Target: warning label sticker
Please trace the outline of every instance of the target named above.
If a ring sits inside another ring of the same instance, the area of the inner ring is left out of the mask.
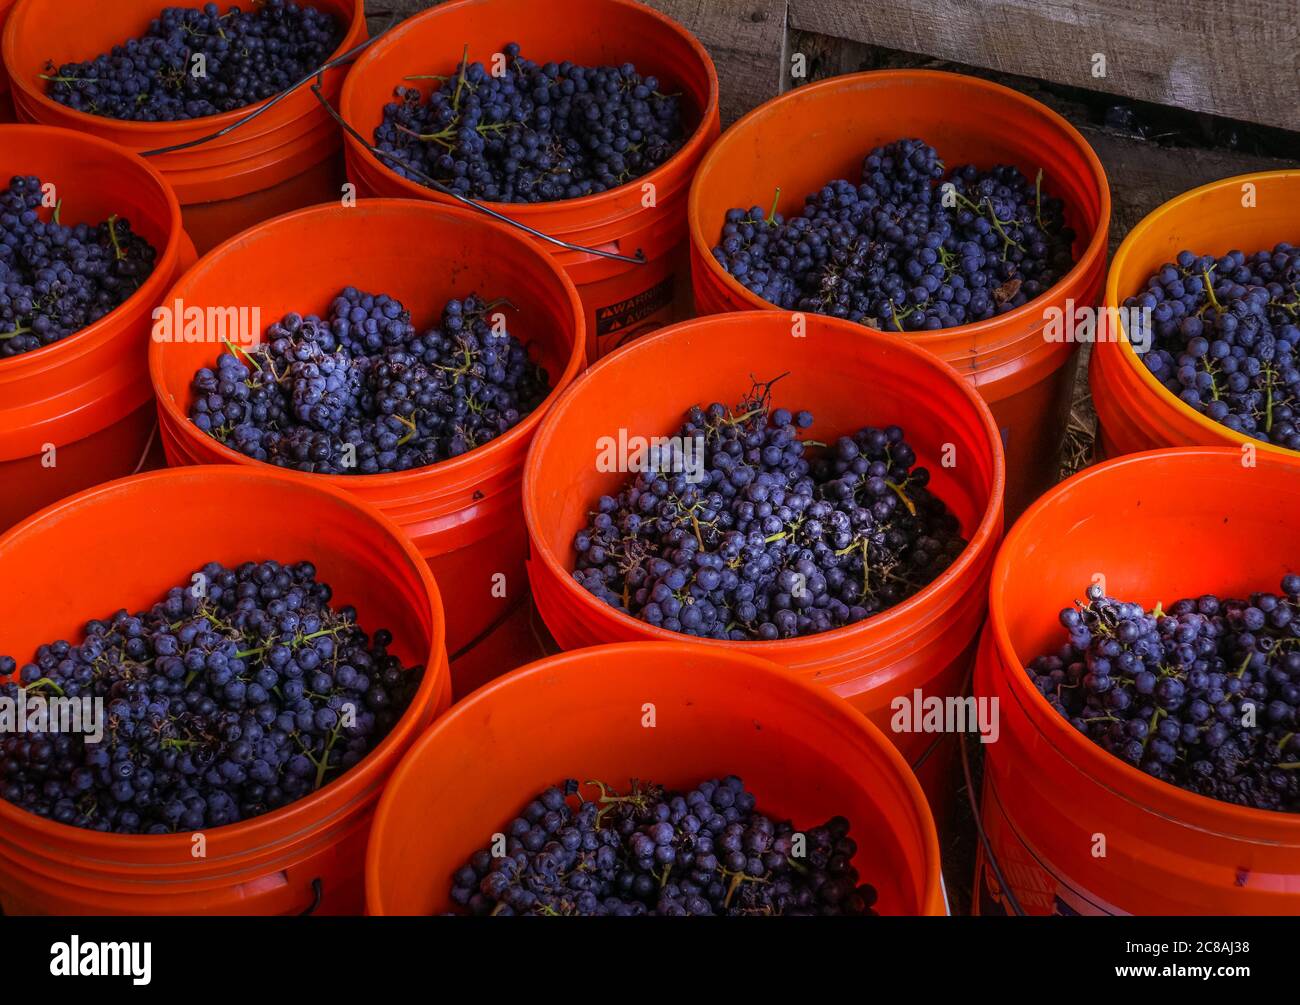
[[[596,312],[596,330],[599,337],[624,331],[671,305],[674,293],[675,276],[670,275],[659,283],[618,303],[598,308]]]

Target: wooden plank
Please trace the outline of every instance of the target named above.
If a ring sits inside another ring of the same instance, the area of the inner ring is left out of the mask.
[[[440,0],[364,0],[368,27],[372,35],[384,30],[395,17],[399,21],[437,4]]]
[[[724,127],[757,105],[780,93],[786,61],[787,0],[648,0],[649,4],[685,26],[700,39],[714,60],[719,75],[721,112]]]
[[[1247,173],[1294,168],[1293,162],[1230,151],[1189,148],[1164,148],[1155,143],[1134,139],[1089,126],[1077,126],[1103,162],[1110,183],[1112,203],[1111,250],[1115,249],[1126,234],[1147,214],[1176,195],[1212,181]]]
[[[1231,4],[1206,3],[1202,0],[1155,0],[1143,4],[1125,0],[892,0],[868,3],[861,0],[789,0],[790,27],[912,53],[922,53],[961,63],[1289,129],[1299,129],[1300,25],[1295,0],[1236,0]],[[1105,76],[1094,76],[1094,54],[1105,56]]]

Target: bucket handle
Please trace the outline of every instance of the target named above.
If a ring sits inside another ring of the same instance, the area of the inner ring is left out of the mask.
[[[648,262],[642,249],[638,249],[634,257],[603,249],[574,244],[541,232],[461,194],[419,170],[397,155],[381,151],[366,139],[335,110],[320,90],[322,82],[318,76],[317,81],[311,86],[311,90],[321,104],[343,129],[377,159],[381,158],[399,165],[416,178],[425,186],[449,197],[464,205],[521,231],[541,241],[562,249],[587,255],[635,265],[643,265]]]
[[[1016,916],[1023,917],[1025,913],[1016,896],[1006,881],[986,832],[974,788],[968,746],[968,735],[963,730],[958,736],[960,755],[970,809],[986,861],[993,871],[1001,892],[1010,904]],[[973,667],[966,679],[962,692],[964,694],[970,691],[973,680]],[[978,895],[979,876],[975,877],[976,889],[972,889],[972,902]]]
[[[303,917],[313,915],[320,905],[323,894],[323,884],[321,879],[318,877],[312,880],[311,887],[313,897],[313,901],[307,908],[300,912],[298,916]]]
[[[141,152],[139,156],[148,157],[181,151],[211,142],[228,134],[260,116],[305,85],[311,84],[310,89],[318,101],[341,127],[377,158],[383,157],[402,166],[426,186],[446,195],[467,206],[520,230],[541,241],[569,251],[636,265],[648,263],[642,248],[633,257],[606,250],[573,244],[538,231],[452,190],[440,182],[425,175],[396,156],[379,151],[342,118],[322,93],[323,73],[352,61],[363,51],[388,33],[398,23],[399,15],[395,12],[382,30],[314,70],[243,117],[214,133],[178,144]]]

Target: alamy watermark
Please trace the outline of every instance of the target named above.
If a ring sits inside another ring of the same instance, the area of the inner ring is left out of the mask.
[[[0,735],[32,733],[49,734],[82,734],[88,743],[98,743],[103,739],[105,718],[104,699],[99,697],[51,695],[20,686],[17,697],[0,697]]]
[[[910,733],[952,734],[965,733],[978,733],[981,743],[995,743],[1000,735],[999,699],[968,696],[926,696],[918,687],[911,696],[899,695],[892,699],[890,705],[893,714],[890,720],[891,731],[897,734]]]
[[[186,304],[178,297],[172,303],[158,306],[152,312],[152,340],[161,343],[228,343],[244,347],[251,347],[260,344],[263,330],[260,306],[211,306],[204,308]]]
[[[601,436],[596,441],[596,470],[602,473],[616,472],[637,474],[652,471],[664,474],[682,474],[688,483],[697,484],[706,480],[704,437],[662,436],[647,437],[630,435],[626,429],[619,429],[616,436]]]
[[[75,976],[128,977],[134,986],[145,986],[151,982],[152,964],[152,944],[148,942],[103,942],[91,940],[83,941],[75,934],[67,941],[54,942],[50,948],[50,972],[52,976]]]
[[[1064,306],[1052,305],[1045,309],[1043,335],[1044,341],[1058,343],[1085,343],[1120,342],[1126,337],[1138,354],[1143,354],[1150,350],[1153,340],[1153,321],[1151,308],[1079,306],[1072,298],[1066,300]]]

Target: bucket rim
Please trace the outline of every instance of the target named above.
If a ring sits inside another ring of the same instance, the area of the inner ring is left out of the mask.
[[[1227,446],[1197,446],[1165,448],[1124,455],[1089,467],[1058,484],[1033,503],[1009,529],[995,559],[989,586],[989,610],[986,631],[997,654],[991,671],[1006,681],[1010,692],[1027,713],[1037,733],[1075,767],[1117,796],[1149,813],[1156,813],[1205,831],[1208,818],[1230,835],[1235,823],[1257,834],[1270,832],[1300,844],[1300,813],[1256,809],[1213,799],[1151,776],[1082,735],[1049,705],[1046,698],[1029,685],[1025,667],[1012,642],[1007,613],[1000,592],[1011,572],[1013,554],[1034,540],[1030,529],[1034,521],[1074,488],[1109,477],[1116,471],[1137,465],[1182,465],[1207,460],[1239,465],[1240,451]],[[1263,462],[1279,470],[1290,469],[1300,479],[1300,461],[1269,456]]]
[[[987,92],[1003,102],[1024,109],[1031,109],[1066,136],[1085,163],[1098,195],[1098,219],[1086,246],[1069,271],[1040,295],[1009,312],[979,321],[929,332],[890,332],[937,353],[946,341],[973,342],[1041,314],[1064,285],[1080,285],[1089,270],[1105,260],[1112,207],[1108,178],[1099,157],[1077,128],[1057,112],[1021,92],[989,80],[949,71],[917,69],[887,69],[840,75],[791,89],[756,107],[734,123],[709,150],[698,169],[688,200],[688,223],[694,259],[727,293],[746,302],[748,310],[785,310],[750,291],[724,269],[712,255],[713,244],[706,236],[700,206],[700,179],[726,151],[727,146],[748,127],[762,120],[777,103],[815,99],[822,92],[851,88],[865,82],[903,85],[944,82]]]
[[[272,95],[236,109],[214,115],[161,122],[142,122],[96,115],[74,109],[53,100],[45,92],[20,75],[8,73],[13,87],[35,103],[42,110],[65,116],[78,127],[93,133],[107,122],[112,128],[139,135],[142,144],[156,142],[180,131],[194,129],[203,133],[216,132],[237,122],[277,96]],[[343,38],[325,62],[337,59],[366,35],[366,24],[363,0],[342,0],[353,8],[351,19],[342,18]],[[0,36],[0,66],[6,69],[16,61],[19,46],[17,17],[9,17]],[[304,114],[317,107],[313,99],[309,106],[304,106]],[[21,6],[16,3],[13,14],[19,13]],[[122,44],[123,39],[108,45]]]
[[[667,176],[685,170],[691,161],[700,161],[714,141],[711,124],[719,116],[720,86],[715,64],[702,43],[678,22],[652,7],[629,0],[600,0],[606,4],[660,23],[688,45],[699,64],[706,72],[708,95],[698,123],[683,145],[670,158],[646,173],[612,189],[586,196],[533,203],[496,202],[474,199],[476,203],[503,215],[533,222],[557,210],[597,210],[647,184],[658,184]],[[339,100],[339,114],[355,128],[350,115],[360,77],[404,31],[424,28],[420,22],[433,19],[437,15],[478,6],[490,6],[495,0],[454,0],[427,9],[407,19],[377,41],[355,62],[343,84]],[[400,176],[345,131],[344,140],[347,150],[384,174],[385,180],[398,186],[406,198],[440,202],[453,197]],[[556,7],[563,7],[557,0],[536,0],[537,4],[554,1]]]
[[[109,333],[126,313],[154,304],[159,294],[178,279],[176,265],[181,259],[184,244],[188,239],[184,232],[181,207],[173,188],[155,166],[119,145],[95,135],[58,126],[41,124],[14,123],[0,125],[0,137],[22,133],[32,136],[55,137],[71,145],[84,144],[118,159],[125,170],[142,171],[157,188],[157,194],[166,206],[170,221],[166,243],[155,250],[154,268],[148,277],[126,300],[97,320],[57,342],[13,356],[0,358],[0,383],[6,378],[29,379],[35,373],[55,370],[69,357],[82,354],[87,345]],[[140,234],[132,222],[133,233]]]
[[[320,491],[351,511],[353,516],[378,527],[400,547],[425,594],[418,613],[429,616],[429,648],[423,678],[410,705],[386,736],[358,764],[311,794],[270,812],[234,823],[202,829],[216,853],[203,860],[210,866],[222,860],[238,860],[297,839],[308,833],[331,803],[367,800],[377,783],[363,767],[398,754],[398,744],[420,736],[419,719],[423,705],[435,716],[440,715],[443,697],[450,692],[449,665],[445,649],[445,617],[440,591],[427,564],[404,532],[385,514],[354,495],[329,486],[311,487],[273,471],[256,471],[231,465],[204,465],[163,469],[113,480],[64,498],[40,510],[0,534],[0,559],[16,539],[38,530],[44,521],[139,486],[208,479],[229,481],[235,498],[240,484],[256,480],[295,490]],[[0,827],[47,840],[51,849],[66,849],[89,855],[84,864],[111,866],[145,847],[152,853],[175,852],[178,863],[188,860],[193,831],[180,831],[165,835],[106,833],[49,820],[0,798]],[[410,737],[397,736],[401,726]],[[340,807],[336,806],[327,816],[336,816]]]
[[[664,327],[597,361],[570,387],[550,411],[534,439],[523,472],[523,507],[532,553],[529,564],[539,562],[573,609],[610,619],[621,628],[651,642],[689,642],[724,651],[745,651],[779,662],[782,654],[796,655],[851,644],[856,636],[877,633],[893,637],[928,622],[929,618],[917,618],[916,612],[933,608],[935,600],[969,577],[984,555],[989,563],[1001,537],[1006,483],[1005,456],[1000,432],[990,408],[973,386],[944,361],[894,334],[868,329],[846,320],[813,314],[804,315],[808,324],[826,324],[845,337],[870,339],[887,344],[890,352],[906,354],[958,390],[976,416],[993,462],[989,496],[975,528],[959,556],[927,586],[896,605],[856,623],[819,633],[787,639],[739,641],[692,637],[655,626],[604,603],[580,585],[546,541],[544,518],[536,512],[533,493],[547,448],[572,401],[608,369],[634,363],[637,356],[682,333],[708,327],[743,329],[755,325],[756,312],[740,311],[694,318]],[[777,310],[759,315],[788,328],[787,320],[800,313]]]
[[[911,767],[878,726],[824,688],[791,673],[786,667],[757,655],[734,650],[721,651],[690,641],[670,641],[615,643],[568,650],[538,659],[481,686],[433,723],[409,748],[391,775],[377,804],[365,861],[367,915],[384,915],[381,893],[379,837],[399,798],[398,791],[416,771],[416,766],[462,716],[471,716],[480,706],[487,705],[521,681],[536,679],[563,667],[608,659],[614,672],[632,672],[621,669],[620,656],[660,654],[666,659],[691,651],[710,659],[745,667],[801,692],[823,712],[850,728],[862,730],[874,752],[885,758],[904,788],[922,834],[924,874],[918,878],[921,897],[917,913],[923,915],[946,914],[942,882],[941,859],[936,826],[924,792]],[[521,793],[520,799],[526,799],[530,793]]]
[[[462,455],[422,467],[397,472],[346,475],[303,472],[258,460],[231,448],[197,428],[171,393],[160,360],[167,343],[150,340],[148,359],[153,392],[169,427],[184,443],[200,445],[202,452],[232,466],[278,471],[300,480],[352,491],[404,486],[436,474],[452,479],[473,474],[481,465],[495,463],[494,458],[527,443],[552,407],[579,376],[586,359],[586,316],[575,284],[554,258],[520,235],[516,229],[468,209],[422,200],[386,198],[359,200],[355,208],[345,208],[334,202],[303,208],[269,219],[224,241],[206,254],[168,289],[163,301],[171,300],[176,289],[226,254],[265,232],[283,224],[305,218],[372,212],[382,215],[408,216],[412,213],[448,217],[487,228],[525,254],[563,289],[573,342],[564,371],[552,380],[551,391],[535,409],[504,433]]]
[[[1213,181],[1181,193],[1150,211],[1124,238],[1112,259],[1106,280],[1104,305],[1108,309],[1119,308],[1128,297],[1119,295],[1119,275],[1123,268],[1150,236],[1166,228],[1168,214],[1212,193],[1266,180],[1294,184],[1300,197],[1300,169],[1279,169],[1270,171],[1252,172]],[[1300,459],[1300,452],[1254,438],[1248,434],[1235,431],[1205,416],[1167,389],[1142,362],[1128,337],[1122,315],[1116,315],[1120,337],[1115,342],[1122,365],[1134,375],[1136,387],[1191,424],[1206,444],[1231,443],[1239,447],[1249,444],[1264,453]],[[1109,352],[1104,343],[1096,348]]]

